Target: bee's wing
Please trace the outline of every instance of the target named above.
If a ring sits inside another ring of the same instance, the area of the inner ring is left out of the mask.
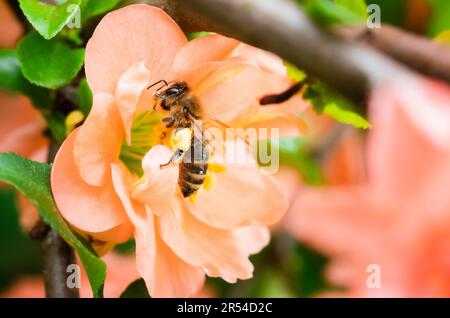
[[[227,141],[226,138],[230,137],[235,138],[237,137],[240,141],[244,142],[246,147],[250,147],[250,144],[248,136],[244,134],[240,134],[239,131],[232,130],[230,135],[227,134],[227,129],[234,129],[229,125],[212,116],[208,115],[205,120],[193,120],[194,126],[194,136],[201,136],[203,140],[210,148],[210,149],[215,151],[215,152],[224,154],[225,148],[223,143]],[[218,133],[221,136],[217,136]],[[220,148],[223,151],[219,151]]]
[[[207,120],[200,121],[202,120],[193,120],[194,124],[194,129],[198,131],[194,131],[200,133],[200,132],[203,134],[204,138],[211,138],[212,132],[219,132],[223,134],[226,134],[226,130],[229,129],[233,129],[232,127],[220,120],[210,115],[208,115],[206,119]],[[249,144],[248,137],[249,136],[245,136],[239,135],[240,138],[247,144]]]

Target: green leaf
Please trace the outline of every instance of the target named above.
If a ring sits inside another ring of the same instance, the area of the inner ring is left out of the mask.
[[[129,285],[125,291],[121,294],[120,298],[150,298],[147,288],[143,279],[138,279]]]
[[[86,117],[89,113],[91,109],[93,101],[93,95],[88,85],[86,78],[83,78],[80,82],[78,91],[79,99],[78,103],[81,111],[82,111]]]
[[[365,0],[297,0],[314,19],[321,24],[328,26],[338,24],[353,24],[362,23],[367,20],[367,15]]]
[[[444,44],[448,46],[450,46],[450,30],[446,30],[438,34],[434,39],[437,42]]]
[[[50,92],[47,90],[33,85],[25,79],[22,73],[19,61],[14,50],[6,50],[0,49],[0,88],[15,93],[21,93],[31,98],[35,106],[39,108],[48,108],[50,105]]]
[[[216,33],[212,32],[200,31],[202,32],[197,32],[191,33],[187,35],[188,40],[190,41],[194,39],[203,37],[214,34]]]
[[[40,215],[44,221],[52,227],[59,231],[60,235],[76,250],[85,269],[90,282],[94,297],[102,297],[104,281],[106,276],[106,265],[95,253],[91,248],[88,243],[72,230],[62,217],[59,212],[52,196],[50,181],[50,176],[51,168],[49,164],[35,162],[12,153],[0,153],[0,180],[4,181],[12,185],[22,192],[38,210]]]
[[[352,102],[340,95],[330,90],[322,84],[318,83],[309,87],[303,97],[308,100],[312,105],[317,113],[322,115],[323,114],[331,116],[334,119],[342,123],[351,125],[357,128],[367,129],[370,128],[370,124],[362,115],[358,113],[357,108]]]
[[[281,165],[293,167],[301,174],[303,180],[307,183],[313,185],[321,185],[325,183],[319,164],[311,152],[307,143],[303,139],[296,137],[292,137],[288,138],[282,138],[276,143],[270,146],[279,152]]]
[[[289,283],[281,271],[276,271],[276,268],[267,268],[260,279],[262,280],[257,292],[257,298],[296,298],[296,295],[290,286]]]
[[[73,78],[77,75],[83,65],[84,55],[84,49],[73,49],[65,44],[55,40],[46,41],[37,32],[33,32],[22,38],[18,46],[17,51],[19,60],[22,66],[22,71],[25,77],[33,84],[51,89],[55,89],[71,82]]]
[[[297,243],[294,250],[293,253],[298,283],[298,292],[300,297],[312,297],[326,290],[336,287],[331,285],[326,281],[324,273],[329,261],[325,256],[305,245]]]
[[[41,265],[42,261],[41,250],[39,242],[30,240],[27,234],[19,223],[19,211],[17,201],[17,192],[11,187],[2,186],[0,189],[0,251],[1,258],[0,267],[0,288],[4,287],[12,283],[17,279],[26,275],[38,275],[42,273]]]
[[[339,6],[346,9],[362,20],[363,20],[367,19],[368,15],[367,10],[367,4],[366,6],[365,0],[334,0],[334,3]]]
[[[287,70],[287,74],[290,79],[296,82],[303,81],[301,80],[305,79],[306,75],[304,72],[299,69],[294,65],[287,61],[284,61],[284,64]]]
[[[381,20],[385,23],[392,24],[397,26],[404,27],[405,23],[405,13],[407,12],[406,5],[406,1],[381,0],[371,0],[366,2],[370,4],[375,4],[382,8]]]
[[[60,112],[48,111],[44,111],[43,114],[46,120],[47,124],[48,127],[52,135],[59,144],[60,144],[64,141],[67,136],[66,131],[65,119],[65,115],[64,114]]]
[[[330,116],[337,121],[342,123],[351,125],[356,128],[367,129],[371,127],[368,121],[360,115],[353,111],[342,108],[336,103],[330,103],[324,107],[322,113]]]
[[[75,0],[59,1],[59,5],[52,5],[36,0],[19,0],[20,6],[24,14],[28,20],[39,33],[46,39],[50,39],[57,35],[78,13],[81,0]]]
[[[133,254],[135,252],[136,248],[135,240],[133,239],[131,239],[124,243],[118,244],[114,247],[114,251],[120,254],[127,255]]]
[[[120,2],[120,0],[82,0],[81,7],[81,18],[84,22],[85,21],[92,17],[105,13],[115,8]]]
[[[4,89],[8,90],[12,92],[21,92],[25,87],[28,83],[23,76],[20,69],[20,65],[14,50],[0,49],[0,87]]]
[[[450,1],[446,0],[430,0],[432,7],[433,14],[430,22],[428,31],[429,35],[433,37],[446,30],[450,29]]]

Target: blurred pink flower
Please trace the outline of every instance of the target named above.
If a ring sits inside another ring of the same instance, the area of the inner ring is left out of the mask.
[[[176,23],[161,10],[147,5],[132,5],[107,14],[97,27],[87,46],[85,66],[87,79],[94,94],[94,105],[84,124],[68,137],[56,157],[51,180],[54,197],[63,217],[73,226],[98,242],[117,243],[128,240],[133,233],[136,240],[136,259],[138,272],[145,280],[150,293],[154,297],[194,295],[203,285],[205,274],[231,282],[252,277],[253,266],[247,257],[263,248],[270,241],[267,226],[281,218],[288,206],[281,190],[270,175],[262,175],[255,160],[241,164],[222,165],[214,161],[216,155],[212,156],[207,175],[212,182],[205,183],[194,200],[183,197],[178,187],[179,168],[175,165],[159,168],[169,161],[173,151],[161,139],[162,124],[157,112],[153,112],[152,92],[145,90],[148,85],[162,79],[184,81],[199,100],[204,112],[232,126],[245,127],[280,127],[285,135],[298,134],[303,122],[294,115],[307,106],[298,95],[283,105],[259,107],[258,98],[265,94],[283,90],[291,84],[281,59],[271,54],[219,35],[211,35],[188,42]]]
[[[436,114],[445,114],[450,107],[450,103],[444,104],[445,100],[450,100],[450,90],[444,84],[422,81],[423,87],[419,87],[423,95],[431,98],[427,101],[415,98],[420,94],[411,91],[393,92],[386,88],[384,96],[378,93],[372,101],[371,120],[373,126],[368,142],[367,160],[368,180],[362,184],[352,182],[325,188],[309,188],[301,191],[285,220],[285,227],[297,238],[331,257],[331,263],[326,274],[331,282],[349,289],[342,296],[367,297],[450,297],[450,197],[447,192],[450,187],[450,150],[444,145],[449,140],[439,140],[446,137],[446,118],[439,119]],[[374,265],[381,270],[380,288],[366,284]]]
[[[17,95],[11,95],[0,91],[0,152],[13,152],[28,158],[32,160],[44,162],[47,158],[48,148],[48,140],[44,135],[46,124],[40,113],[34,108],[30,101],[26,97]],[[20,220],[22,225],[26,231],[30,230],[37,220],[38,216],[37,210],[22,194],[18,194],[18,202],[20,213]]]
[[[23,29],[20,23],[6,1],[7,0],[1,0],[0,3],[0,48],[13,48],[23,33]]]

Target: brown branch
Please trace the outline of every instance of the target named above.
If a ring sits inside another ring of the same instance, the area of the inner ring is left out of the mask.
[[[215,31],[238,39],[260,48],[273,52],[284,58],[358,103],[365,100],[371,88],[382,80],[392,76],[396,72],[406,72],[399,65],[382,55],[361,45],[351,44],[321,30],[305,15],[298,5],[288,0],[189,0],[151,1],[147,3],[164,2],[163,7],[179,21],[179,14],[188,14],[194,26],[205,25],[205,31]]]
[[[183,30],[184,32],[189,33],[204,31],[209,31],[214,32],[218,31],[210,24],[208,20],[203,17],[196,15],[194,12],[178,1],[170,0],[143,0],[139,2],[145,3],[161,8],[172,17]]]
[[[374,29],[370,29],[358,27],[343,27],[335,30],[336,34],[345,39],[366,44],[380,51],[415,70],[427,75],[439,78],[450,83],[450,47],[443,44],[431,41],[426,38],[406,32],[397,28],[387,25],[383,25],[382,28]]]
[[[67,285],[67,279],[68,277],[67,268],[70,264],[74,264],[76,263],[74,251],[60,236],[57,230],[50,228],[42,240],[43,264],[43,272],[45,285],[46,295],[49,298],[79,298],[79,290],[76,288],[69,288]],[[52,138],[50,145],[48,158],[48,162],[52,163],[59,147]]]
[[[67,285],[67,281],[68,275],[66,270],[69,265],[77,263],[75,261],[74,253],[70,246],[59,236],[58,231],[54,229],[50,229],[50,230],[42,242],[42,246],[44,263],[43,265],[44,269],[43,272],[45,285],[45,289],[47,298],[79,298],[79,290],[76,288],[69,288]]]
[[[370,36],[361,36],[361,27],[338,32],[339,37],[320,30],[301,10],[297,5],[287,0],[147,0],[143,2],[164,8],[183,28],[186,32],[203,31],[214,31],[236,38],[258,47],[274,52],[293,63],[355,101],[363,100],[371,88],[381,81],[398,73],[407,72],[399,63],[406,65],[415,70],[450,82],[450,48],[391,27],[369,30]],[[365,45],[370,44],[372,50]]]

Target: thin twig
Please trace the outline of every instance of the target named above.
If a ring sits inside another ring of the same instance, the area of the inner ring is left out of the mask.
[[[388,25],[384,25],[380,28],[371,29],[358,27],[342,27],[335,30],[336,34],[348,40],[359,42],[370,46],[384,53],[415,70],[427,75],[439,78],[450,83],[450,47],[441,43],[431,41],[426,38],[406,32],[397,28]]]

